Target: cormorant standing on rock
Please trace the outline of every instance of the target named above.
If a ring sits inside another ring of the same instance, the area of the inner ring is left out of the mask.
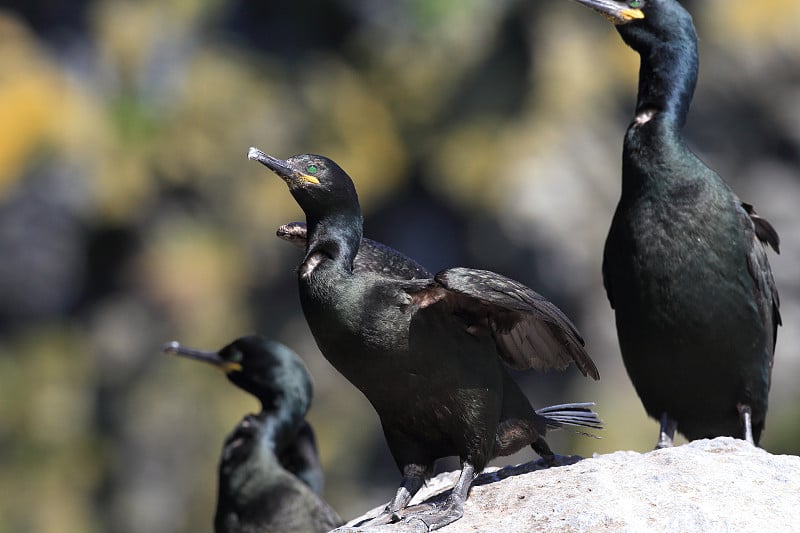
[[[296,354],[282,344],[253,335],[240,338],[216,352],[207,352],[185,347],[174,341],[164,345],[163,352],[207,362],[223,370],[231,382],[260,400],[263,408],[259,414],[246,416],[225,440],[219,468],[218,499],[214,522],[216,533],[308,533],[329,531],[342,523],[341,519],[320,497],[322,474],[312,429],[305,419],[312,397],[312,383],[305,366]]]
[[[767,245],[779,251],[779,237],[771,225],[754,212],[753,207],[741,201],[716,172],[707,167],[685,144],[681,132],[695,87],[698,68],[697,38],[690,14],[676,0],[575,0],[613,21],[624,42],[641,55],[636,112],[624,138],[621,198],[616,209],[604,251],[603,278],[610,302],[615,311],[618,336],[625,367],[648,414],[662,423],[657,448],[671,446],[676,428],[690,440],[734,435],[757,445],[765,423],[777,328],[781,324],[778,295],[767,256]]]
[[[566,405],[562,411],[537,415],[502,363],[518,369],[563,369],[573,362],[583,374],[599,379],[598,371],[583,347],[583,341],[567,317],[550,302],[522,284],[492,272],[462,268],[444,270],[431,279],[403,279],[369,271],[354,273],[354,261],[362,241],[362,217],[355,188],[349,176],[333,161],[318,155],[298,155],[282,161],[251,147],[248,157],[264,164],[284,180],[306,216],[308,228],[305,257],[298,270],[301,305],[311,330],[324,356],[367,397],[380,417],[387,443],[403,477],[400,488],[381,516],[373,520],[370,525],[396,520],[422,522],[428,530],[438,529],[460,518],[474,476],[494,457],[511,454],[528,445],[551,464],[556,458],[543,438],[547,429],[567,424],[600,427],[600,420],[583,404]],[[422,484],[436,459],[456,454],[461,459],[462,471],[452,493],[443,503],[405,516],[401,513]]]

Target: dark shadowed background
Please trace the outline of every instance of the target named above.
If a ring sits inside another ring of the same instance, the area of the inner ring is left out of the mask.
[[[268,2],[179,0],[16,1],[0,4],[0,532],[209,532],[216,494],[216,467],[223,437],[257,402],[232,386],[215,369],[158,353],[167,339],[214,350],[244,333],[257,332],[284,342],[303,356],[316,382],[316,397],[309,416],[317,432],[327,478],[326,497],[345,519],[388,500],[399,479],[370,405],[320,356],[300,312],[294,270],[301,252],[273,237],[276,226],[303,216],[281,181],[244,155],[251,144],[282,158],[305,151],[334,157],[354,178],[365,213],[365,234],[406,252],[431,270],[460,265],[491,269],[524,282],[556,302],[577,323],[602,374],[598,384],[572,370],[560,375],[519,375],[535,405],[594,399],[608,426],[601,440],[561,435],[551,441],[558,452],[590,454],[622,449],[647,450],[654,444],[657,424],[647,418],[623,370],[600,273],[602,244],[618,197],[622,137],[633,110],[638,60],[607,22],[567,0],[272,0]],[[782,256],[770,255],[781,296],[784,326],[779,333],[769,416],[762,446],[774,453],[800,453],[800,329],[800,4],[795,0],[687,0],[700,34],[701,79],[685,133],[692,147],[781,232]],[[532,452],[494,463],[529,460]]]

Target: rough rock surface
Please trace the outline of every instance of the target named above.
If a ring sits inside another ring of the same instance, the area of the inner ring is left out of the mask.
[[[504,532],[634,532],[644,531],[677,532],[699,531],[706,532],[784,532],[800,530],[800,457],[770,454],[743,441],[730,438],[718,438],[711,440],[700,440],[674,448],[642,453],[622,451],[583,460],[567,466],[544,469],[536,462],[487,472],[478,477],[466,502],[464,518],[438,531],[445,533]],[[445,497],[459,473],[450,471],[433,478],[412,503],[437,500]],[[411,525],[399,523],[363,531],[408,532],[416,531]],[[378,512],[374,510],[349,523],[357,523]],[[362,531],[357,527],[347,531]]]

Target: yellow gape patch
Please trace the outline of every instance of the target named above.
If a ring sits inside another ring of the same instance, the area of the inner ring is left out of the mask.
[[[300,180],[313,184],[317,185],[320,183],[319,179],[311,175],[298,173],[297,176]]]
[[[645,17],[644,12],[640,9],[636,9],[630,8],[621,10],[620,15],[627,21],[638,19],[644,19]]]
[[[226,373],[237,371],[241,371],[243,367],[240,363],[226,361],[219,364],[219,367]]]

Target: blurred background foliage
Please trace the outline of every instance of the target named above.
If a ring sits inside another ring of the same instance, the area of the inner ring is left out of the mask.
[[[594,399],[608,426],[601,440],[554,435],[554,447],[565,454],[651,449],[658,427],[647,419],[622,367],[600,273],[601,249],[619,191],[621,141],[633,107],[638,60],[607,23],[571,2],[516,0],[273,0],[269,2],[177,0],[16,0],[0,4],[0,445],[0,532],[174,532],[210,530],[216,491],[216,466],[223,437],[256,403],[210,368],[162,356],[159,344],[170,339],[214,349],[252,330],[286,343],[305,358],[317,385],[311,413],[327,475],[326,497],[346,519],[389,499],[399,479],[369,404],[321,358],[300,313],[293,272],[300,252],[273,237],[277,225],[303,217],[282,182],[244,156],[252,144],[280,157],[305,152],[327,154],[353,175],[364,207],[366,234],[408,253],[432,270],[458,265],[489,268],[525,282],[560,305],[579,324],[603,379],[595,384],[572,371],[559,375],[518,375],[536,405]],[[781,293],[784,325],[779,334],[769,417],[763,447],[775,453],[800,453],[799,329],[800,264],[800,4],[795,0],[687,0],[701,35],[701,78],[686,133],[692,147],[779,229],[783,254],[770,256]],[[531,459],[525,454],[496,463]]]

